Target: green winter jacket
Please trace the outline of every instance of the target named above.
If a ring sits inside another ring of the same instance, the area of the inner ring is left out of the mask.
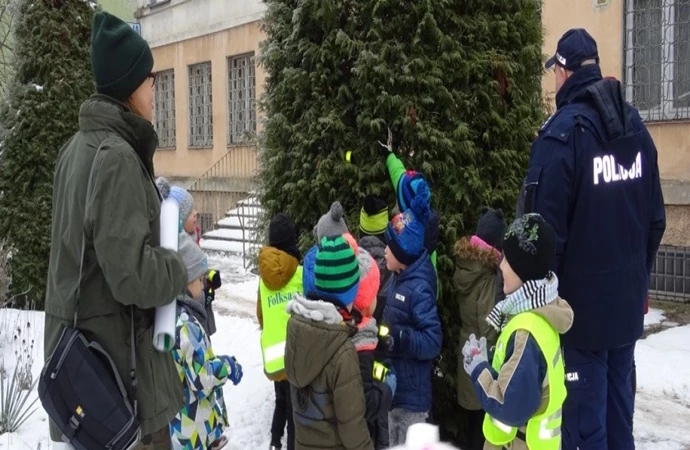
[[[478,340],[482,336],[487,338],[488,349],[493,347],[497,340],[497,332],[486,320],[497,301],[503,299],[502,290],[502,279],[499,268],[499,255],[492,250],[473,246],[468,238],[461,238],[455,245],[455,270],[453,278],[454,290],[458,307],[461,326],[458,345],[461,350],[471,334],[475,334]],[[482,407],[475,393],[474,386],[470,377],[463,368],[463,357],[462,352],[458,350],[457,388],[458,404],[467,410],[478,410]]]
[[[366,407],[364,391],[357,352],[351,340],[356,331],[354,325],[347,325],[333,304],[320,301],[308,300],[296,293],[286,310],[292,315],[288,322],[285,361],[285,370],[290,383],[295,432],[295,450],[374,450],[365,418]]]
[[[154,308],[169,303],[186,289],[187,275],[183,263],[176,253],[159,247],[160,201],[152,176],[153,156],[157,143],[157,136],[150,123],[130,112],[125,105],[103,96],[94,96],[82,105],[79,116],[79,130],[59,152],[53,186],[52,231],[45,311],[45,357],[51,355],[65,326],[71,324],[75,305],[74,294],[78,279],[82,236],[85,232],[85,256],[80,298],[78,327],[86,337],[99,343],[111,356],[130,395],[130,305],[134,306],[139,412],[143,435],[163,429],[183,406],[184,396],[172,355],[155,351],[152,344],[153,334]],[[89,173],[98,147],[103,147],[97,157],[88,216],[83,217]],[[59,442],[61,434],[51,423],[51,439]]]

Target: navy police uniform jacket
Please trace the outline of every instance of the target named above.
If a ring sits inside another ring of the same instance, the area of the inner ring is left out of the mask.
[[[614,79],[603,79],[598,64],[581,68],[571,76],[557,94],[557,111],[544,125],[532,146],[529,167],[517,211],[538,213],[553,226],[557,234],[557,248],[553,267],[560,280],[559,294],[570,303],[574,312],[574,325],[562,338],[564,345],[579,349],[596,351],[614,349],[634,342],[642,335],[645,298],[648,291],[650,273],[665,227],[665,213],[655,146],[636,109],[624,101],[620,83]]]
[[[432,362],[440,353],[442,342],[442,330],[436,304],[437,280],[435,270],[426,251],[421,257],[403,271],[395,275],[389,291],[383,315],[383,323],[388,326],[393,340],[393,348],[389,356],[395,370],[397,385],[391,408],[399,408],[414,412],[429,412],[432,401]]]

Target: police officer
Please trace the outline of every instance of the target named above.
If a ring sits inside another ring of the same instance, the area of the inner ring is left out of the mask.
[[[529,167],[517,211],[537,212],[554,227],[557,234],[557,248],[553,268],[560,280],[559,292],[571,305],[575,315],[573,328],[562,338],[568,395],[563,408],[563,450],[621,450],[634,449],[632,430],[633,408],[632,375],[635,344],[643,331],[644,307],[652,265],[665,229],[665,214],[658,169],[656,148],[637,111],[624,100],[620,83],[614,79],[602,77],[596,41],[583,29],[571,29],[559,40],[555,55],[547,61],[546,67],[555,71],[557,110],[544,125],[532,146]]]

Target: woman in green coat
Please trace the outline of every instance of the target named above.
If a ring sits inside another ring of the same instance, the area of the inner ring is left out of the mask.
[[[77,285],[81,286],[77,326],[87,338],[98,343],[110,354],[123,380],[130,380],[130,322],[133,311],[136,340],[136,372],[138,383],[139,416],[143,437],[138,449],[166,450],[170,448],[169,422],[183,406],[183,392],[171,354],[155,351],[153,347],[153,325],[155,308],[169,303],[186,289],[187,279],[185,266],[177,254],[160,247],[160,201],[153,177],[153,154],[157,146],[157,137],[151,122],[153,117],[153,56],[147,43],[125,23],[110,14],[98,12],[94,17],[91,47],[91,62],[98,93],[82,105],[79,114],[79,130],[61,150],[57,159],[53,188],[52,236],[45,308],[45,356],[51,355],[65,327],[71,325],[76,305],[74,296]],[[87,186],[92,165],[96,161],[88,210],[85,215]],[[51,441],[61,442],[60,431],[51,423]],[[84,265],[80,281],[82,237],[84,237]],[[131,399],[132,394],[130,383],[124,382]]]

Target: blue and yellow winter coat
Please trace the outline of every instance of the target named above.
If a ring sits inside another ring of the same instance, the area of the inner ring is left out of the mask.
[[[436,304],[437,287],[435,270],[426,251],[419,259],[402,272],[396,275],[389,293],[384,312],[383,323],[389,327],[394,343],[390,358],[397,376],[397,387],[392,406],[414,412],[429,412],[432,401],[432,390],[431,381],[433,360],[439,355],[442,343],[442,330]]]
[[[176,340],[173,355],[180,379],[184,386],[185,406],[175,417],[170,424],[172,448],[176,450],[198,450],[210,448],[211,444],[222,436],[224,427],[228,425],[227,415],[221,389],[228,379],[230,371],[227,362],[215,355],[207,335],[195,316],[205,309],[202,303],[198,303],[188,299],[178,301],[178,310],[176,328]]]

